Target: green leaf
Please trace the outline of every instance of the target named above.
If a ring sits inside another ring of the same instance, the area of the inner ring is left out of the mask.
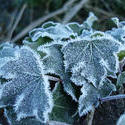
[[[71,85],[70,74],[71,73],[65,72],[65,69],[63,59],[63,55],[61,51],[62,45],[62,43],[51,43],[43,46],[40,46],[38,49],[38,51],[43,51],[41,52],[46,53],[46,55],[43,59],[42,62],[43,60],[43,62],[45,73],[49,73],[59,75],[62,80],[63,86],[65,91],[70,95],[71,95],[74,100],[77,101],[75,94],[75,88],[74,90],[72,83]]]
[[[77,23],[68,23],[70,24],[66,24],[74,31],[72,32],[77,33],[78,36],[81,35],[83,30],[84,30],[84,27],[81,23],[81,25]]]
[[[67,96],[64,92],[62,87],[60,83],[57,83],[57,84],[53,92],[54,106],[54,107],[50,115],[50,120],[52,120],[56,121],[65,122],[71,124],[77,119],[75,118],[77,117],[73,116],[76,112],[77,108],[77,104],[70,98],[72,97]]]
[[[32,40],[32,41],[36,41],[37,40],[41,37],[43,38],[44,37],[48,37],[54,41],[59,40],[61,40],[65,38],[70,38],[70,36],[75,35],[71,29],[69,27],[59,23],[47,22],[49,23],[44,24],[42,28],[37,28],[33,30],[29,33],[29,35]],[[48,25],[50,26],[47,26]]]
[[[90,82],[92,82],[94,86],[98,87],[99,84],[106,78],[107,74],[107,69],[111,72],[112,72],[116,73],[118,69],[118,60],[116,56],[117,52],[119,52],[119,49],[121,44],[109,35],[105,34],[102,32],[95,32],[89,36],[73,40],[72,41],[67,43],[62,49],[62,51],[64,55],[65,70],[68,70],[72,72],[72,77],[77,75],[78,77],[82,76],[81,77],[86,79]]]
[[[0,107],[7,106],[13,106],[14,113],[15,111],[17,115],[17,117],[16,119],[20,121],[23,118],[31,117],[33,116],[34,117],[42,123],[46,123],[46,122],[48,119],[48,113],[51,112],[52,106],[52,100],[51,95],[49,89],[49,84],[48,80],[44,75],[43,68],[40,59],[39,55],[29,48],[27,47],[22,47],[22,48],[15,52],[16,57],[7,62],[7,63],[0,68],[0,72],[3,78],[10,80],[1,86],[0,87],[0,100],[3,104],[4,105],[0,105]]]
[[[125,50],[123,50],[119,52],[118,55],[120,62],[125,56]]]
[[[35,50],[37,50],[37,48],[41,45],[45,45],[43,44],[49,43],[53,40],[51,39],[46,37],[42,38],[38,38],[36,41],[32,41],[30,37],[26,37],[23,41],[23,44],[30,47],[31,48]]]

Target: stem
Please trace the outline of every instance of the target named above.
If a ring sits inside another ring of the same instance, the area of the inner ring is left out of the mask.
[[[101,103],[113,100],[122,99],[124,99],[125,98],[125,94],[118,94],[120,95],[108,96],[100,99]]]
[[[94,115],[95,109],[91,111],[87,116],[87,125],[92,125]]]
[[[61,82],[61,79],[48,75],[45,76],[47,76],[49,80],[59,82]]]

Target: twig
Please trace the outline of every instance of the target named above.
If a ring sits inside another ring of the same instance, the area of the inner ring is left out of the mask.
[[[45,21],[52,17],[54,17],[65,12],[66,11],[67,11],[74,2],[76,0],[70,0],[65,4],[64,5],[62,8],[55,11],[45,16],[38,19],[30,24],[25,28],[18,34],[17,33],[17,37],[16,35],[12,40],[12,42],[15,42],[20,39],[28,33],[29,31],[38,26]]]
[[[108,12],[102,9],[96,7],[92,7],[92,6],[86,4],[85,6],[86,8],[92,10],[90,11],[94,11],[104,15],[111,18],[112,17],[118,17],[122,20],[124,20],[124,18],[120,16],[113,13]]]
[[[47,76],[49,80],[59,82],[61,82],[61,79],[48,75],[45,76]]]
[[[68,13],[67,12],[64,18],[63,21],[64,24],[69,22],[76,14],[80,11],[84,4],[88,2],[88,0],[81,0],[80,2],[72,7]]]
[[[11,17],[10,22],[7,28],[8,35],[9,37],[10,33],[9,31],[11,30],[14,23],[15,16],[17,12],[17,8],[11,15]]]
[[[124,99],[125,98],[125,94],[118,94],[120,95],[108,96],[100,99],[100,101],[101,103],[113,100],[122,99]]]
[[[16,21],[13,26],[11,31],[10,31],[8,39],[11,40],[13,33],[15,30],[18,24],[21,19],[25,9],[26,9],[27,5],[28,4],[24,4],[20,11]]]
[[[94,115],[95,109],[94,107],[94,111],[93,109],[87,116],[87,125],[92,125]]]

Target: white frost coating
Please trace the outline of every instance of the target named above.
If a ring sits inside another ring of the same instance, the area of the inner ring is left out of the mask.
[[[79,115],[82,116],[86,114],[90,111],[94,109],[94,107],[97,107],[99,103],[98,104],[98,99],[100,95],[99,94],[96,88],[91,85],[91,84],[86,82],[86,85],[85,83],[81,89],[82,95],[80,97],[78,103],[79,101],[79,108],[78,106]]]
[[[24,98],[25,97],[24,94],[20,94],[22,95],[18,96],[15,102],[14,109],[16,112],[18,109],[19,104],[20,105]]]
[[[114,18],[111,18],[113,22],[117,25],[118,28],[119,26],[119,19],[116,17],[112,17]]]
[[[78,111],[79,109],[79,115],[80,117],[85,115],[89,113],[90,111],[94,111],[94,107],[91,105],[89,106],[85,109],[81,111],[81,108],[83,108],[79,106]]]
[[[75,35],[71,29],[69,27],[59,23],[54,23],[46,28],[45,29],[44,26],[47,24],[47,22],[45,25],[44,23],[43,28],[37,28],[33,30],[29,33],[30,38],[31,36],[32,41],[36,41],[38,38],[43,37],[48,37],[54,40],[60,40],[64,38],[69,38],[72,34],[74,36]],[[50,23],[52,22],[48,22],[48,25]]]
[[[21,112],[18,114],[17,115],[17,119],[15,120],[20,121],[22,119],[27,117],[28,115]]]
[[[45,122],[46,118],[45,117],[48,117],[48,113],[51,112],[53,105],[52,96],[49,90],[49,83],[47,77],[44,76],[43,68],[42,64],[40,60],[40,56],[28,47],[23,47],[17,51],[17,57],[9,61],[3,66],[1,68],[2,71],[4,71],[3,75],[7,73],[7,74],[11,73],[15,75],[15,77],[11,80],[3,85],[2,88],[4,90],[1,90],[1,101],[3,101],[5,105],[8,105],[9,104],[14,106],[14,109],[17,114],[17,119],[20,120],[23,118],[35,115],[33,114],[33,110],[36,106],[38,109],[38,111],[40,115],[41,122]],[[46,116],[44,117],[44,112],[46,112]],[[46,100],[44,99],[45,97],[46,99]],[[5,101],[4,99],[5,97]]]
[[[0,100],[2,98],[3,88],[3,87],[0,83]]]

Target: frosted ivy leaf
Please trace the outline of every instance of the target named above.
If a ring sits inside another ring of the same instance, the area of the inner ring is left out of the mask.
[[[100,84],[98,90],[100,94],[100,97],[105,97],[111,95],[112,92],[115,91],[116,91],[116,87],[115,86],[110,80],[106,78],[103,82],[104,83]]]
[[[92,85],[88,83],[86,83],[86,85],[85,83],[81,89],[82,94],[79,99],[79,106],[78,111],[79,109],[79,115],[82,116],[88,113],[89,111],[94,110],[94,107],[96,107],[100,104],[99,103],[98,101],[100,96],[96,88]]]
[[[16,114],[13,109],[14,108],[9,107],[5,109],[4,110],[4,116],[6,117],[9,124],[10,125],[41,125],[41,122],[36,119],[35,117],[31,117],[23,119],[22,119],[19,121],[18,122],[16,118]]]
[[[84,25],[89,26],[87,27],[91,29],[93,25],[93,23],[97,20],[99,19],[93,14],[95,13],[91,12],[90,11],[89,16],[86,20],[86,21],[83,22]]]
[[[1,48],[0,51],[0,67],[3,65],[13,57],[16,55],[14,54],[16,50],[20,49],[17,47],[14,48],[12,44],[9,44],[5,43],[7,44],[2,44],[0,48]]]
[[[81,116],[86,114],[90,111],[91,111],[96,107],[99,105],[99,98],[105,97],[110,95],[113,91],[116,91],[116,88],[114,84],[112,84],[110,80],[107,79],[106,78],[102,84],[101,83],[98,89],[96,88],[91,84],[87,82],[84,85],[83,83],[83,87],[81,89],[82,94],[79,99],[79,115]]]
[[[26,37],[23,41],[23,43],[24,45],[29,47],[36,51],[39,53],[41,57],[45,56],[45,54],[41,53],[38,52],[37,50],[38,47],[47,43],[49,43],[53,41],[51,39],[46,37],[42,38],[41,37],[35,41],[32,41],[30,37]]]
[[[125,84],[125,72],[123,72],[119,74],[117,80],[117,85],[119,86],[123,86],[121,85]]]
[[[38,38],[43,37],[48,37],[53,40],[61,40],[65,38],[70,38],[70,36],[75,35],[71,29],[69,27],[59,23],[52,23],[56,25],[52,25],[46,28],[37,28],[33,30],[29,33],[29,35],[32,40],[32,41],[36,41]],[[50,23],[49,21],[48,23]],[[47,26],[47,23],[46,24]]]
[[[2,106],[13,106],[13,108],[17,115],[17,120],[21,120],[22,118],[31,117],[33,116],[41,122],[44,123],[48,120],[48,113],[51,111],[52,107],[52,102],[51,95],[48,88],[49,84],[47,79],[44,75],[43,73],[43,69],[42,65],[40,61],[40,57],[33,51],[27,47],[22,47],[22,48],[15,52],[16,57],[8,62],[3,66],[1,67],[0,72],[2,73],[2,77],[6,76],[10,77],[9,81],[2,85],[2,86],[0,89],[0,101],[3,102],[4,105]]]
[[[75,101],[77,100],[75,96],[75,90],[72,85],[70,79],[70,75],[67,71],[66,73],[65,70],[63,59],[63,55],[61,51],[62,45],[63,44],[57,43],[54,43],[50,44],[42,46],[39,47],[38,50],[43,52],[47,54],[46,55],[43,59],[43,64],[45,68],[45,72],[48,73],[56,74],[56,75],[60,76],[60,77],[62,80],[64,89],[68,94],[72,96],[72,97]]]
[[[73,22],[75,23],[70,23],[66,25],[72,29],[74,33],[77,33],[77,35],[81,35],[83,30],[86,28],[81,24],[81,25],[77,23]]]
[[[116,27],[119,27],[119,23],[120,23],[118,18],[116,17],[112,17],[114,18],[111,18],[113,22],[118,26]]]
[[[106,32],[107,33],[111,35],[117,40],[124,45],[125,43],[125,27],[120,27],[122,28],[113,28],[113,29]]]
[[[112,72],[116,73],[118,68],[118,60],[116,56],[117,51],[118,52],[121,45],[120,43],[110,36],[103,33],[95,32],[90,36],[85,37],[79,39],[73,40],[72,41],[67,43],[62,49],[64,56],[65,69],[68,70],[72,71],[74,76],[75,71],[76,72],[79,72],[76,70],[80,70],[81,71],[80,76],[84,77],[85,78],[91,82],[97,87],[99,83],[103,81],[107,74],[107,69]]]

